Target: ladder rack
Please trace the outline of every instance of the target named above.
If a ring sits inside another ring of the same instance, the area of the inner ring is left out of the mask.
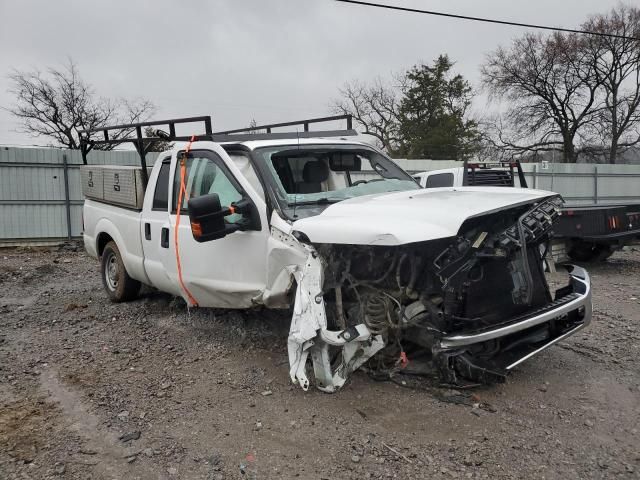
[[[314,118],[288,122],[263,125],[257,125],[239,129],[216,132],[212,132],[212,121],[210,116],[201,116],[152,121],[99,127],[80,131],[80,146],[83,162],[87,165],[87,155],[95,146],[108,145],[116,146],[127,143],[132,143],[138,152],[142,169],[142,181],[145,188],[148,182],[146,155],[154,143],[160,141],[189,141],[192,136],[176,135],[176,125],[189,124],[200,124],[198,133],[193,134],[197,140],[208,140],[220,143],[225,142],[238,142],[254,140],[277,139],[289,139],[342,136],[354,136],[358,134],[353,128],[352,115],[339,115],[334,116]],[[346,120],[346,130],[309,131],[309,125]],[[148,137],[143,136],[143,128],[161,126],[168,127],[168,132],[156,129],[154,132],[156,136]],[[302,126],[303,131],[273,132],[274,128]],[[267,133],[256,133],[264,129]]]

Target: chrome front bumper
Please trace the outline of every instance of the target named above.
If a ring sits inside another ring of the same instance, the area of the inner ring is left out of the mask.
[[[511,358],[502,368],[509,370],[554,344],[572,335],[589,324],[592,316],[592,305],[590,280],[587,271],[577,265],[564,265],[570,276],[570,282],[563,295],[544,307],[519,318],[497,326],[476,331],[445,336],[440,341],[440,351],[464,350],[478,344],[492,340],[505,338],[562,318],[571,317],[570,327],[556,335],[517,358]]]

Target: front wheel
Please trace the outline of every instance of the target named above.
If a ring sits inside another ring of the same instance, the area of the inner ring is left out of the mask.
[[[114,241],[110,241],[105,247],[101,259],[101,273],[103,285],[112,302],[122,302],[131,300],[137,297],[141,284],[136,280],[130,277],[126,270],[120,252]]]

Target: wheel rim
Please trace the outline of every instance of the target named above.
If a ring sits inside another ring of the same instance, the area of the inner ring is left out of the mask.
[[[106,264],[104,273],[106,282],[110,290],[114,291],[117,289],[118,281],[118,264],[116,256],[113,252],[110,252],[106,260]]]

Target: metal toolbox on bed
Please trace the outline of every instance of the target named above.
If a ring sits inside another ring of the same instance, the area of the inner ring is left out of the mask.
[[[81,166],[80,169],[83,195],[88,198],[102,200],[104,197],[103,170],[98,168],[85,166]]]
[[[142,167],[128,166],[98,165],[82,165],[81,170],[81,175],[83,194],[86,198],[100,201],[106,203],[129,208],[142,209],[144,197],[144,187],[142,179]]]

